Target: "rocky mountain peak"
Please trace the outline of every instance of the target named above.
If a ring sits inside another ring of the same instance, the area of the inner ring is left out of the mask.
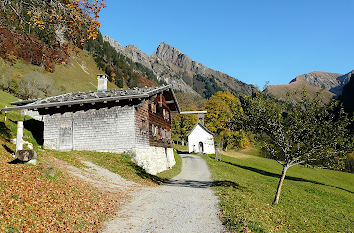
[[[116,41],[110,37],[106,35],[103,35],[103,39],[108,42],[110,43],[110,45],[116,49],[116,51],[131,59],[133,62],[137,62],[150,69],[152,69],[151,65],[149,61],[149,55],[140,50],[139,48],[134,45],[128,45],[124,47]]]
[[[151,70],[156,76],[158,80],[162,80],[171,85],[177,90],[179,90],[197,95],[201,95],[208,98],[217,91],[225,90],[235,93],[251,94],[255,88],[254,86],[242,82],[226,74],[207,67],[200,63],[193,60],[178,49],[170,45],[165,42],[161,42],[157,48],[151,56],[149,56],[133,45],[129,45],[124,47],[117,43],[106,35],[103,39],[107,41],[119,52],[128,57],[133,61],[141,64]]]
[[[156,57],[167,62],[169,62],[177,66],[178,67],[183,68],[187,66],[190,68],[190,64],[192,61],[188,56],[184,54],[178,49],[164,42],[161,42],[159,46],[157,48],[151,56]]]

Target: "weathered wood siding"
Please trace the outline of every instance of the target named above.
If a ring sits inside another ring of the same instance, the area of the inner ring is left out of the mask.
[[[136,107],[135,114],[135,148],[146,148],[150,146],[149,141],[149,102],[148,100],[144,100],[140,105],[140,106]]]
[[[166,129],[169,134],[170,134],[171,130],[171,112],[166,103],[165,99],[163,95],[158,95],[149,105],[149,136],[150,146],[161,147],[168,148],[172,146],[170,142],[171,141],[166,139],[164,140],[163,140],[154,135],[153,131],[152,126],[156,126],[160,129]],[[163,114],[163,109],[164,109],[168,112],[169,116],[168,120],[164,119]],[[155,104],[156,106],[156,113],[153,112],[151,106],[152,108],[151,103]],[[160,102],[162,101],[162,107],[160,103]],[[160,130],[158,134],[161,134]]]

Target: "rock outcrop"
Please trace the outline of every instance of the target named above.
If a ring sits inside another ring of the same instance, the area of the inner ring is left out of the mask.
[[[149,55],[141,51],[140,49],[133,45],[122,46],[120,43],[114,40],[108,36],[103,35],[103,39],[108,42],[110,43],[110,45],[116,49],[116,51],[131,59],[133,62],[137,62],[150,69],[152,69],[152,68],[149,61]]]
[[[152,56],[164,61],[174,70],[181,74],[182,79],[193,87],[194,90],[201,94],[205,97],[209,97],[213,92],[218,90],[227,91],[238,94],[245,94],[249,95],[255,90],[255,86],[244,83],[224,73],[209,68],[198,62],[193,60],[187,55],[183,53],[179,50],[169,45],[164,42],[162,42],[155,51]],[[209,88],[213,87],[215,90]]]
[[[109,42],[117,51],[135,62],[139,63],[152,71],[156,75],[157,79],[172,85],[174,89],[190,93],[196,96],[202,96],[207,98],[218,91],[229,91],[236,94],[251,94],[255,88],[255,86],[244,83],[226,74],[209,68],[200,63],[193,60],[188,56],[184,54],[179,50],[163,42],[158,47],[153,54],[149,56],[133,45],[129,45],[124,47],[108,36],[103,36],[104,40]]]

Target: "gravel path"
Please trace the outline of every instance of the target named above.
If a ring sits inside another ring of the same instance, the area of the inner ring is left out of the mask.
[[[210,232],[225,232],[218,215],[218,199],[214,194],[210,187],[211,183],[210,174],[206,162],[198,156],[186,155],[181,155],[183,160],[182,172],[172,180],[164,185],[157,187],[143,188],[133,196],[132,201],[119,210],[116,217],[105,224],[105,232],[134,232],[138,233],[145,232],[186,232],[190,233],[195,232],[201,232],[205,233]]]
[[[129,193],[134,191],[140,187],[137,183],[127,180],[123,178],[119,175],[99,166],[88,161],[82,161],[88,168],[81,169],[73,166],[69,164],[64,161],[54,158],[50,161],[57,167],[61,168],[66,171],[70,174],[84,181],[89,183],[95,187],[103,191],[112,192]]]

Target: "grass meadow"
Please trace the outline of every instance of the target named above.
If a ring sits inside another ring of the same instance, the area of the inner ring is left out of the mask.
[[[354,175],[349,173],[298,166],[292,167],[288,171],[283,185],[279,205],[272,205],[281,172],[281,166],[272,160],[253,155],[254,153],[228,152],[222,156],[222,161],[215,161],[213,156],[203,156],[207,162],[212,173],[214,181],[225,185],[215,186],[215,190],[220,199],[220,204],[223,222],[231,232],[245,231],[258,232],[354,232],[354,213],[353,209],[354,203]]]

